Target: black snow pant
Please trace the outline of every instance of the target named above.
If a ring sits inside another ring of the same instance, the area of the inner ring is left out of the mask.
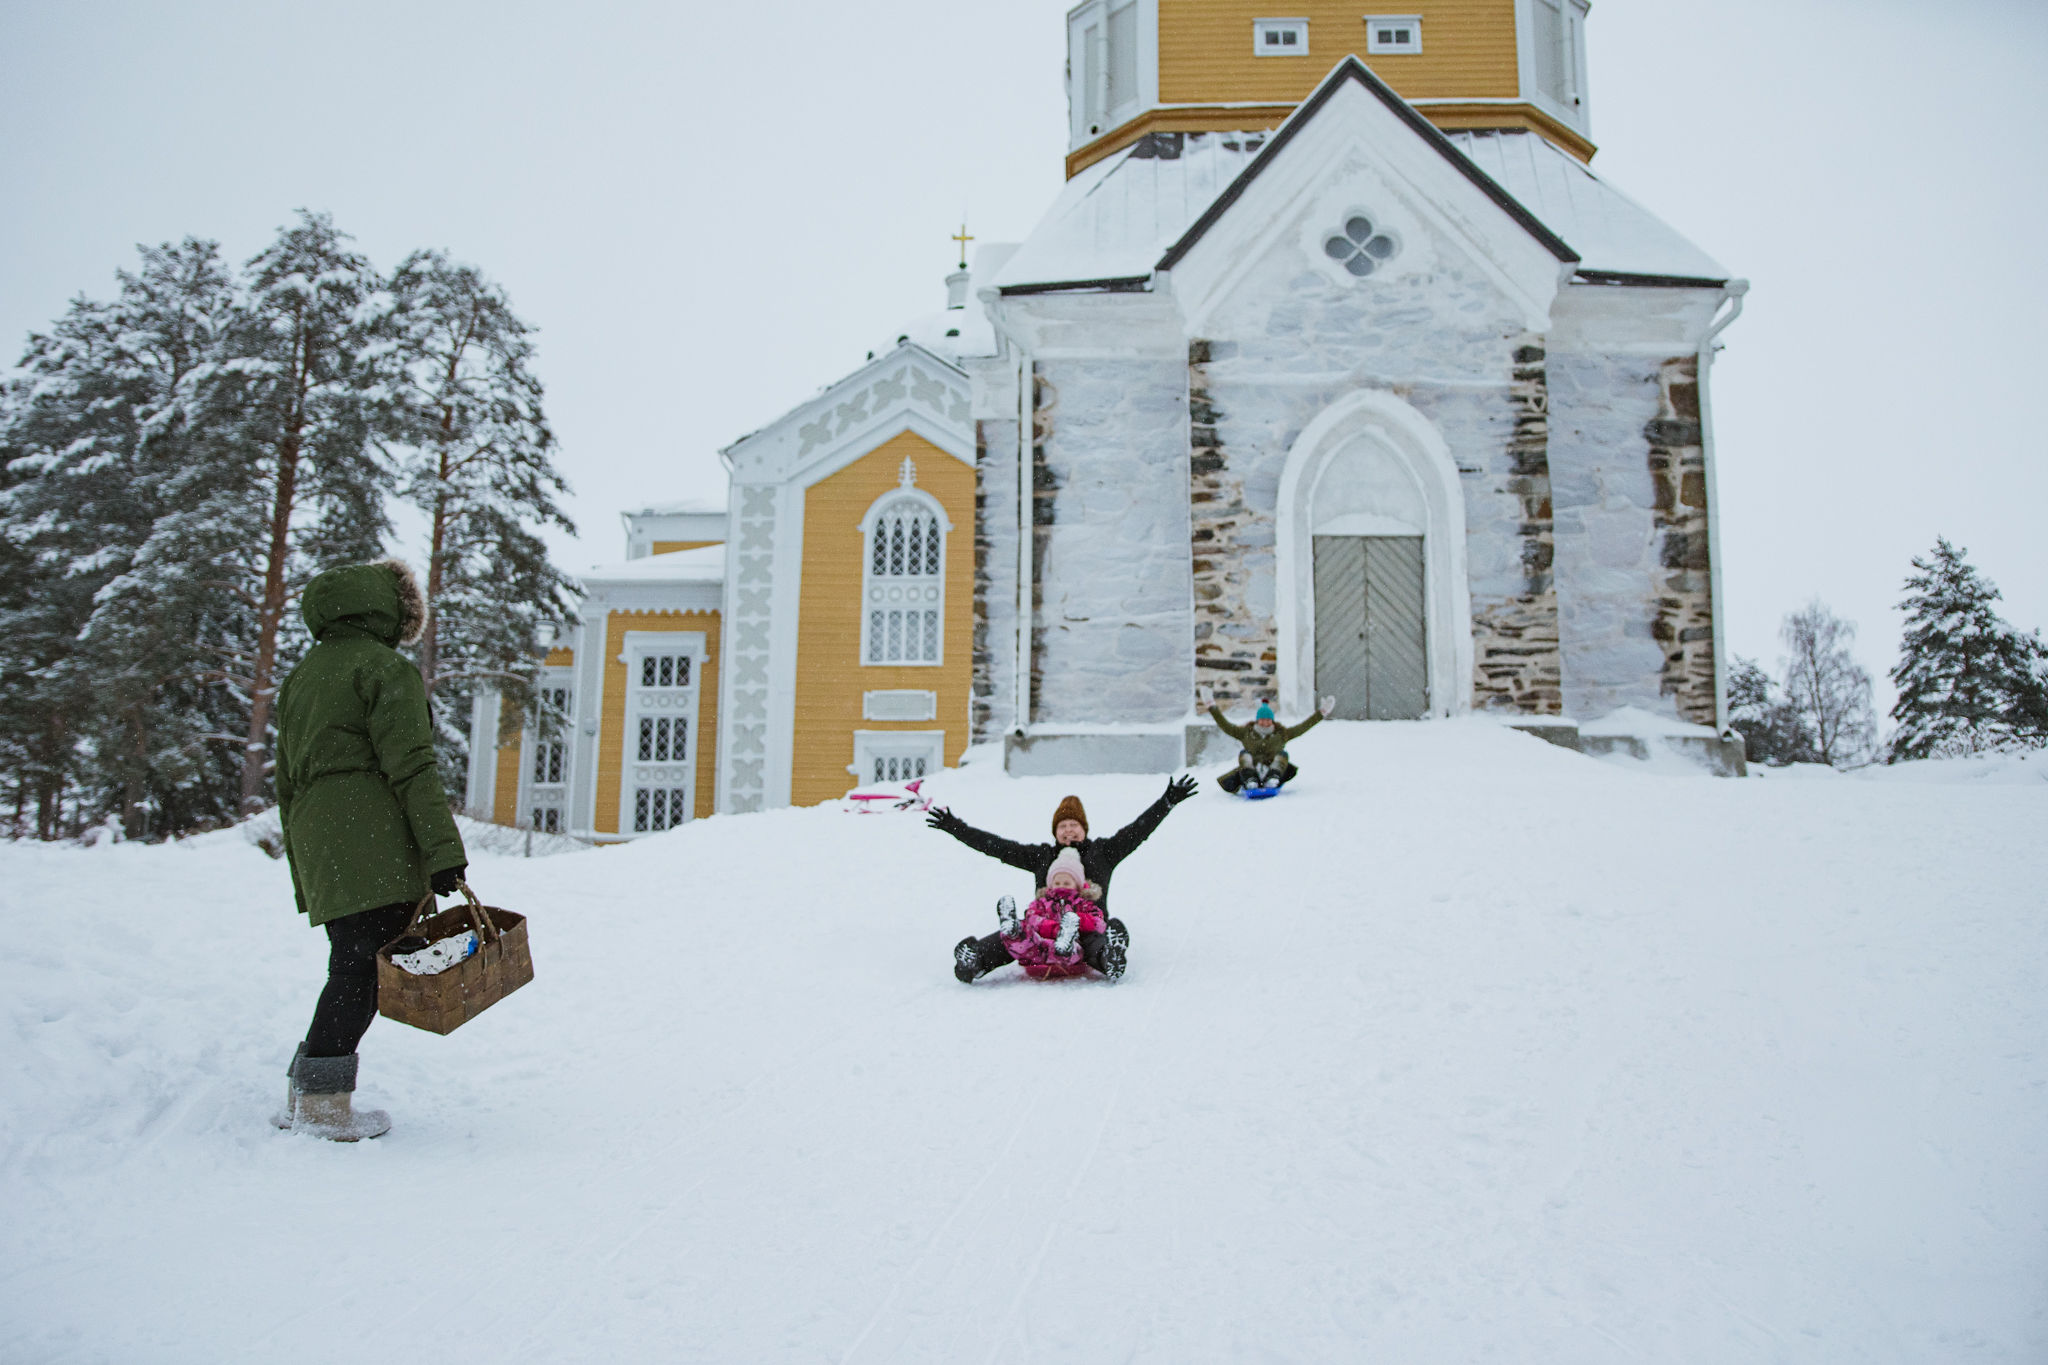
[[[302,1049],[307,1057],[337,1057],[352,1054],[377,1014],[376,952],[404,931],[416,907],[409,903],[396,903],[359,912],[325,923],[330,945],[328,977],[319,999]]]
[[[1013,961],[1000,934],[993,934],[974,942],[973,971],[977,978]],[[1103,952],[1109,940],[1109,934],[1083,931],[1077,937],[1085,964],[1107,975],[1104,965]],[[1121,920],[1109,919],[1108,923],[1120,930],[1124,927]]]

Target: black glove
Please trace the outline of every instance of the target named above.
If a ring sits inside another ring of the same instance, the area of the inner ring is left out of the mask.
[[[927,813],[927,826],[951,834],[960,823],[945,807],[933,807]]]
[[[430,888],[435,896],[448,896],[456,894],[465,877],[466,864],[436,871],[430,877]]]
[[[1170,808],[1191,797],[1196,793],[1197,784],[1191,776],[1183,775],[1167,783],[1164,797]]]

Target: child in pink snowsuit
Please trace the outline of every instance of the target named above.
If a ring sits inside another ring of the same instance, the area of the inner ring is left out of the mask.
[[[1021,918],[1014,915],[1014,903],[1005,896],[998,906],[1003,944],[1012,958],[1034,979],[1045,979],[1082,975],[1085,969],[1079,939],[1080,932],[1103,933],[1107,923],[1095,903],[1101,890],[1088,882],[1078,854],[1068,847],[1055,858],[1048,872],[1044,890],[1029,904]]]

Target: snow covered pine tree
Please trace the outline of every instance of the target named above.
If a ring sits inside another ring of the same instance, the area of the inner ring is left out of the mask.
[[[1966,552],[1940,537],[1931,556],[1911,560],[1917,572],[1905,581],[1906,596],[1899,606],[1907,615],[1899,662],[1889,673],[1900,693],[1890,715],[1898,726],[1887,751],[1887,761],[1957,756],[2048,744],[2048,647],[2037,633],[2020,633],[1992,610],[2000,591],[1966,562]]]
[[[448,789],[460,791],[466,774],[468,702],[479,680],[490,680],[516,708],[525,706],[543,626],[569,619],[571,581],[551,564],[534,523],[575,531],[555,499],[569,489],[551,461],[555,442],[542,408],[542,384],[530,369],[532,329],[514,314],[502,290],[474,267],[452,262],[440,252],[420,251],[403,260],[392,275],[383,326],[397,343],[405,424],[400,492],[428,518],[425,588],[428,616],[416,658],[437,716],[437,753]]]
[[[246,699],[247,719],[240,779],[240,804],[245,811],[261,805],[267,784],[275,690],[300,643],[283,629],[301,588],[321,566],[379,558],[388,524],[384,500],[391,476],[380,445],[398,433],[398,411],[390,349],[376,345],[374,296],[380,284],[363,257],[349,249],[328,216],[302,211],[269,248],[252,259],[212,398],[223,406],[215,423],[223,447],[218,488],[205,511],[220,579],[253,615],[254,628],[231,660],[234,684]]]
[[[48,333],[33,336],[0,424],[11,479],[0,508],[1,540],[25,558],[0,610],[0,725],[23,751],[16,786],[36,786],[41,836],[56,837],[58,793],[73,780],[72,822],[91,823],[116,814],[129,835],[215,823],[233,809],[226,753],[210,743],[238,709],[208,681],[205,618],[219,594],[196,586],[158,536],[190,500],[190,482],[204,471],[203,386],[233,301],[214,243],[190,238],[180,244],[141,249],[141,270],[117,273],[121,291],[111,303],[78,299]]]

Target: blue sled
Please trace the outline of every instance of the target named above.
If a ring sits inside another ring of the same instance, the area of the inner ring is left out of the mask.
[[[1253,800],[1265,800],[1280,795],[1284,788],[1280,786],[1275,787],[1241,788],[1237,794],[1244,799]]]

